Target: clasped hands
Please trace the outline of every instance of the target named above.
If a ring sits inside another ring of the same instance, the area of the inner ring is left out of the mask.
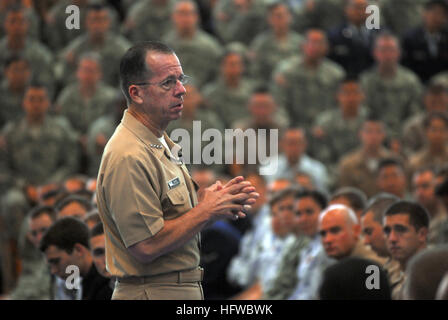
[[[245,180],[243,176],[237,176],[224,185],[219,181],[207,188],[205,188],[200,198],[200,206],[203,206],[212,216],[212,218],[218,218],[227,217],[235,220],[246,216],[246,213],[256,201],[259,196],[254,187],[250,182]]]

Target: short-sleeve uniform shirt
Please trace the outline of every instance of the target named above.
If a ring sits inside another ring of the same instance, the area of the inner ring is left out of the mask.
[[[185,270],[193,269],[199,266],[200,252],[199,254],[200,237],[199,233],[182,246],[148,263],[141,263],[126,249],[139,242],[155,235],[163,228],[165,220],[174,219],[184,214],[197,204],[196,186],[190,176],[184,164],[160,143],[159,139],[146,127],[130,114],[126,110],[121,123],[117,128],[105,148],[99,171],[97,187],[97,200],[99,212],[104,225],[106,244],[106,262],[107,268],[111,275],[119,277],[138,276],[150,276]],[[168,146],[173,150],[177,147],[165,133],[164,136]]]

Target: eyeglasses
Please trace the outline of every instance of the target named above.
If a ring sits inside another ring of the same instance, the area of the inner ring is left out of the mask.
[[[146,82],[133,84],[136,85],[140,86],[149,85],[157,85],[159,86],[166,91],[168,91],[172,89],[176,86],[178,80],[182,85],[186,84],[190,81],[191,77],[186,75],[180,75],[177,79],[173,76],[171,76],[164,80],[158,83],[156,83]]]

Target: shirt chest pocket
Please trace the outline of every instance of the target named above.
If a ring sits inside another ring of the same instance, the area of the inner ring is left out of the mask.
[[[184,183],[172,189],[167,191],[166,196],[167,194],[167,201],[165,201],[163,211],[164,211],[164,215],[166,219],[173,219],[183,214],[191,209],[191,206],[189,197],[189,193],[187,188]]]

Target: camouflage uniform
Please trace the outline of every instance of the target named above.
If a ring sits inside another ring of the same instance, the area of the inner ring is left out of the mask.
[[[445,149],[440,151],[442,152],[436,155],[430,153],[429,149],[426,148],[416,153],[410,157],[409,163],[411,172],[415,172],[418,169],[423,167],[432,166],[436,168],[440,168],[448,163],[448,145],[446,145]]]
[[[29,38],[25,41],[24,48],[18,52],[11,50],[8,46],[6,37],[0,40],[0,65],[4,65],[7,59],[14,54],[19,54],[29,61],[32,74],[37,80],[47,86],[51,93],[54,85],[53,60],[53,56],[47,47],[35,40]]]
[[[219,43],[214,38],[203,31],[198,29],[192,39],[183,39],[179,37],[175,31],[171,31],[164,37],[163,41],[173,49],[184,67],[183,70],[185,74],[193,77],[194,85],[200,88],[206,83],[214,80],[223,50]]]
[[[98,83],[94,94],[87,102],[81,95],[79,85],[78,83],[74,83],[65,88],[60,94],[56,102],[57,108],[60,114],[68,119],[72,127],[80,134],[86,134],[90,125],[101,116],[111,112],[108,108],[115,98],[117,93],[115,89],[101,83]]]
[[[23,268],[22,269],[20,276],[14,289],[9,296],[12,300],[46,300],[50,299],[50,289],[51,279],[48,266],[41,252],[28,240],[27,235],[29,231],[29,223],[28,219],[24,219],[20,232],[19,239],[19,249]]]
[[[266,29],[267,27],[265,15],[266,7],[263,0],[250,0],[251,4],[246,13],[241,11],[236,6],[233,0],[222,0],[218,1],[213,11],[216,32],[222,41],[225,43],[236,41],[243,43],[250,43],[255,37],[259,33]]]
[[[443,228],[448,222],[448,213],[447,208],[440,201],[437,206],[436,210],[431,217],[428,233],[428,243],[436,245],[441,243],[441,233],[443,232]]]
[[[86,13],[86,6],[78,6],[80,13],[80,29],[67,29],[66,24],[66,20],[69,16],[65,11],[67,6],[71,5],[73,1],[69,0],[59,0],[50,10],[48,13],[48,17],[47,22],[44,26],[45,27],[44,31],[46,36],[46,41],[50,47],[54,50],[59,51],[67,45],[73,40],[85,32],[84,24]]]
[[[39,185],[51,182],[59,182],[77,170],[77,150],[67,127],[60,126],[56,120],[47,117],[41,126],[30,128],[25,119],[15,122],[9,122],[5,127],[2,133],[6,141],[6,148],[0,150],[0,167],[3,171],[1,184],[8,190],[1,198],[3,228],[0,232],[3,248],[9,248],[8,244],[17,242],[20,228],[25,214],[29,209],[29,204],[23,191],[26,184]],[[6,263],[9,270],[3,270],[7,274],[11,275],[13,269],[12,252],[2,252],[2,263]]]
[[[172,29],[171,17],[174,0],[167,0],[163,6],[155,5],[152,0],[141,0],[136,2],[129,10],[127,16],[127,20],[122,28],[124,35],[133,42],[142,41],[158,40],[160,41],[167,32]],[[133,26],[129,26],[132,22]]]
[[[353,119],[344,119],[340,108],[325,111],[318,116],[315,122],[315,126],[319,127],[326,133],[322,138],[312,137],[309,144],[310,148],[309,153],[314,156],[317,160],[322,161],[328,168],[331,177],[334,177],[337,169],[337,164],[342,156],[359,146],[359,142],[358,133],[367,116],[367,107],[361,105],[357,117]]]
[[[40,259],[28,264],[26,267],[27,271],[23,270],[15,288],[12,292],[9,297],[13,300],[49,300],[51,292],[51,278],[47,263],[44,258],[40,254]]]
[[[231,128],[234,121],[250,116],[247,107],[247,105],[253,90],[253,82],[243,78],[237,88],[229,88],[221,78],[216,81],[204,87],[202,91],[207,104],[219,117],[223,122],[226,128]]]
[[[295,32],[289,32],[287,39],[281,43],[277,41],[272,31],[265,31],[257,36],[252,43],[250,49],[253,59],[251,63],[251,74],[258,82],[265,83],[269,82],[273,71],[277,63],[291,57],[301,50],[300,48],[304,38]]]
[[[115,116],[111,114],[106,115],[102,116],[93,122],[90,126],[87,133],[87,155],[89,164],[87,169],[88,175],[92,177],[97,175],[103,151],[103,147],[99,147],[97,144],[96,139],[98,135],[103,135],[107,141],[111,137],[115,130],[118,124],[116,120],[115,121]]]
[[[6,186],[21,189],[28,184],[36,185],[40,185],[52,182],[61,182],[68,176],[76,172],[77,166],[77,149],[73,139],[71,128],[61,126],[57,120],[49,117],[48,116],[40,127],[30,127],[25,119],[15,122],[9,122],[5,127],[2,134],[6,141],[6,149],[2,149],[0,159],[2,162],[1,167],[7,171],[7,180],[3,182]]]
[[[422,112],[412,116],[405,122],[403,126],[402,139],[404,148],[406,152],[412,153],[418,151],[422,149],[426,142],[426,136],[424,126],[424,121],[426,114]]]
[[[386,148],[382,148],[379,153],[379,157],[375,159],[369,159],[364,153],[362,149],[358,149],[341,158],[339,163],[337,183],[338,187],[352,186],[361,189],[369,198],[380,191],[376,184],[378,165],[381,159],[391,157],[392,155]]]
[[[6,81],[3,81],[0,86],[0,127],[3,127],[7,122],[12,121],[16,121],[22,118],[24,113],[22,105],[23,97],[25,92],[18,93],[14,92],[9,89]]]
[[[7,231],[16,239],[23,217],[23,213],[27,208],[27,202],[22,190],[27,184],[40,185],[51,182],[62,182],[64,178],[77,171],[77,149],[72,138],[69,128],[60,126],[58,122],[54,119],[47,117],[41,126],[30,128],[25,118],[15,123],[11,122],[6,125],[3,132],[6,142],[6,150],[0,150],[3,154],[0,158],[4,163],[0,166],[7,171],[5,185],[9,187],[9,191],[3,197],[4,220],[6,225],[11,227]],[[11,212],[22,212],[15,215]]]
[[[296,271],[300,262],[301,251],[308,246],[310,239],[307,237],[299,236],[287,250],[286,248],[276,276],[269,290],[263,293],[263,299],[272,300],[283,300],[288,298],[293,292],[297,284],[298,280],[297,272]]]
[[[40,18],[37,13],[33,7],[29,8],[24,8],[24,15],[29,24],[28,27],[28,35],[34,39],[39,39],[40,34],[39,21]],[[8,10],[7,8],[4,12],[0,13],[0,37],[1,37],[5,36],[4,25],[7,16]]]
[[[361,75],[361,83],[364,89],[366,96],[366,103],[369,107],[371,111],[381,118],[386,124],[391,133],[396,134],[401,133],[402,122],[410,115],[414,114],[421,110],[421,103],[422,86],[417,76],[410,70],[402,66],[398,66],[395,76],[392,78],[383,78],[379,73],[377,68],[366,71]]]
[[[122,57],[131,46],[130,42],[123,37],[119,35],[109,32],[105,37],[103,44],[93,44],[89,39],[87,33],[76,38],[65,48],[61,51],[61,61],[58,67],[58,78],[66,84],[74,80],[76,73],[76,65],[79,58],[83,53],[96,52],[100,57],[102,74],[104,82],[115,87],[119,82],[119,63]],[[74,53],[74,63],[68,63],[65,59],[65,55],[70,52]]]
[[[431,80],[431,83],[440,84],[446,88],[447,88],[448,91],[448,71],[444,71],[444,72],[439,73],[434,76]]]
[[[313,10],[309,11],[304,3],[298,10],[294,10],[296,16],[294,20],[294,29],[300,32],[304,32],[310,28],[318,28],[324,30],[328,30],[339,25],[343,22],[345,17],[344,10],[344,6],[345,0],[313,0]]]
[[[190,144],[189,157],[187,152],[183,151],[183,157],[188,167],[189,164],[193,164],[194,144],[201,142],[201,152],[204,151],[204,147],[205,147],[211,143],[210,141],[202,141],[202,134],[206,130],[210,129],[214,129],[218,130],[223,135],[225,127],[222,121],[214,111],[204,108],[202,108],[197,110],[193,120],[187,119],[183,117],[175,121],[171,121],[166,130],[166,131],[170,136],[170,138],[174,139],[173,130],[178,129],[183,129],[187,131],[190,138],[189,142]],[[193,129],[193,121],[200,121],[201,129],[199,140],[195,139]],[[222,164],[211,164],[210,168],[216,172],[222,172]],[[224,157],[220,160],[224,163]],[[180,140],[179,143],[183,143]],[[177,138],[174,141],[176,142]]]
[[[379,5],[384,24],[381,20],[381,28],[387,27],[389,29],[396,35],[401,37],[408,31],[417,26],[421,23],[421,20],[423,5],[427,0],[402,0],[398,1],[390,0],[380,0]]]
[[[77,150],[71,137],[71,128],[62,127],[54,118],[47,117],[41,126],[37,127],[30,127],[25,119],[14,123],[11,122],[6,125],[3,131],[6,141],[6,151],[8,168],[14,177],[16,186],[24,186],[26,182],[35,185],[40,185],[52,182],[60,182],[72,173],[76,172],[77,167],[76,158]]]
[[[335,97],[338,85],[345,76],[344,70],[338,65],[324,58],[315,71],[307,69],[301,57],[292,57],[284,62],[279,63],[274,74],[275,82],[273,88],[273,92],[277,100],[289,115],[291,124],[295,126],[300,126],[308,129],[322,111],[333,108],[335,104]],[[280,77],[283,81],[278,81]]]
[[[11,227],[7,230],[16,238],[23,218],[23,213],[27,208],[27,202],[22,190],[27,184],[40,185],[51,182],[62,182],[64,178],[77,171],[77,149],[68,128],[60,126],[58,122],[51,118],[46,118],[41,126],[30,128],[25,119],[14,123],[10,121],[2,131],[6,141],[6,150],[1,150],[1,167],[6,170],[3,183],[9,191],[3,197],[4,220],[6,225]],[[12,212],[21,212],[21,214],[12,214]]]

